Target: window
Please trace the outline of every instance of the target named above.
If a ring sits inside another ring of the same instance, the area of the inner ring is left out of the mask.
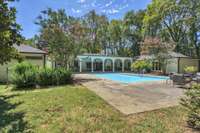
[[[161,64],[158,62],[153,62],[153,70],[156,71],[160,71],[161,69]]]

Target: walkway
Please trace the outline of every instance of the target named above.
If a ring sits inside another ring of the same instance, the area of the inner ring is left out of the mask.
[[[169,107],[178,105],[180,97],[183,96],[183,89],[175,88],[171,86],[164,83],[154,82],[155,83],[135,84],[122,84],[111,81],[99,79],[90,74],[75,74],[75,79],[80,83],[85,86],[89,89],[94,92],[101,97],[111,105],[121,112],[126,115],[148,111],[156,110],[157,109]]]

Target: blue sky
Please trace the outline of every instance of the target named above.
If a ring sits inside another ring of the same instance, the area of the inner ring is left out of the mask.
[[[95,9],[98,13],[103,14],[104,14],[110,19],[118,19],[123,18],[124,14],[128,11],[130,10],[134,10],[145,9],[147,5],[152,1],[150,0],[21,0],[18,2],[16,2],[11,5],[14,5],[17,9],[17,21],[22,27],[22,35],[26,37],[26,38],[30,38],[37,34],[39,30],[38,26],[34,24],[34,22],[41,11],[47,8],[51,8],[56,10],[61,8],[66,10],[67,14],[70,15],[77,17],[81,16],[86,13],[93,9]]]

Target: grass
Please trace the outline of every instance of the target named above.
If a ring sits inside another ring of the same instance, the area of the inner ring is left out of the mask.
[[[106,132],[110,133],[115,132],[134,132],[155,133],[172,132],[181,133],[187,130],[185,121],[186,117],[185,111],[180,107],[168,108],[150,112],[128,116],[125,116],[104,102],[103,100],[87,89],[81,86],[76,85],[72,86],[72,85],[50,88],[38,89],[30,91],[15,91],[11,90],[11,87],[4,89],[6,87],[2,85],[0,87],[0,132],[26,132],[49,133],[72,132]]]

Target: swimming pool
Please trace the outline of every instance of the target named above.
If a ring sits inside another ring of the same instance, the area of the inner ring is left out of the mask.
[[[127,75],[129,74],[112,73],[108,73],[106,74],[95,74],[96,77],[106,79],[115,81],[123,83],[133,83],[152,81],[160,81],[169,79],[169,77],[163,76],[143,76],[135,74],[133,75],[134,74]]]

